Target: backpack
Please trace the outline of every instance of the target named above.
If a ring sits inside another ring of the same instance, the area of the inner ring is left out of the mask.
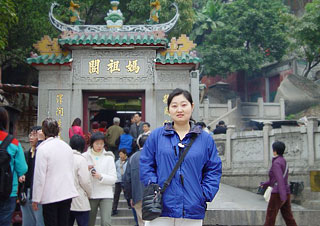
[[[8,199],[9,198],[12,191],[13,174],[12,173],[10,165],[11,157],[7,150],[6,150],[8,146],[9,146],[13,139],[13,136],[8,134],[8,135],[3,141],[0,146],[0,201],[4,201]]]

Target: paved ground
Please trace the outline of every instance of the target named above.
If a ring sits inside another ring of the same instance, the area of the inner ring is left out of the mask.
[[[267,210],[267,203],[264,199],[262,195],[258,195],[248,191],[230,186],[229,185],[221,184],[220,189],[212,203],[208,203],[208,210]],[[292,205],[293,210],[307,210],[301,206],[293,204]]]
[[[264,223],[267,206],[267,203],[262,196],[247,191],[223,184],[221,184],[220,189],[213,202],[207,204],[208,206],[204,223],[204,225],[238,226],[242,225],[245,226],[249,225],[254,226],[263,225]],[[320,210],[310,210],[298,205],[292,204],[292,208],[295,220],[299,226],[320,226]],[[285,225],[279,212],[276,225]]]

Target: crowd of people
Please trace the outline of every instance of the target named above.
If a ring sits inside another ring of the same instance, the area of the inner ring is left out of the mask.
[[[8,112],[0,106],[0,159],[1,163],[0,206],[0,226],[9,226],[18,195],[20,201],[24,226],[73,226],[75,221],[80,226],[95,226],[98,208],[100,212],[102,226],[111,226],[111,217],[119,214],[117,209],[121,191],[123,191],[129,207],[132,211],[138,226],[169,226],[174,225],[193,226],[202,225],[206,209],[206,202],[211,202],[219,190],[219,186],[222,173],[222,164],[214,140],[204,123],[194,123],[192,116],[194,105],[191,94],[187,90],[175,89],[168,97],[168,110],[172,121],[150,132],[150,123],[141,121],[141,114],[137,112],[132,118],[131,123],[126,122],[124,128],[120,127],[120,118],[114,116],[113,123],[108,129],[105,122],[93,122],[89,134],[83,134],[80,118],[76,118],[69,130],[69,145],[58,137],[59,129],[58,123],[55,119],[47,118],[43,121],[41,126],[32,127],[29,135],[30,149],[24,153],[20,143],[6,132],[8,127]],[[266,225],[274,225],[274,220],[279,208],[291,225],[296,225],[291,213],[290,198],[288,191],[288,176],[280,176],[286,164],[283,157],[284,145],[276,143],[273,147],[275,157],[270,172],[270,180],[260,186],[275,186],[268,209],[266,220]],[[143,221],[143,191],[149,184],[156,184],[160,187],[168,187],[162,195],[162,211],[161,216],[151,221]],[[184,158],[170,184],[165,183],[182,154]],[[217,133],[226,133],[225,124],[219,124],[220,128]],[[3,172],[11,172],[11,178],[3,178]],[[10,191],[5,192],[4,185],[10,184]],[[18,183],[23,184],[23,189],[18,190]],[[183,155],[185,150],[188,155]],[[25,194],[25,198],[19,194]]]

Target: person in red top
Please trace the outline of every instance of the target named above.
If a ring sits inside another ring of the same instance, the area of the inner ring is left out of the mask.
[[[71,139],[73,135],[77,134],[83,137],[84,139],[84,136],[83,131],[81,125],[81,119],[79,118],[75,118],[73,122],[71,128],[69,128],[69,138]]]
[[[107,132],[107,122],[106,121],[102,121],[99,126],[99,132],[102,132],[105,136]]]

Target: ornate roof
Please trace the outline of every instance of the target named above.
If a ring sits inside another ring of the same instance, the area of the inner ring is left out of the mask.
[[[28,58],[27,59],[27,63],[30,64],[39,64],[52,65],[59,64],[61,65],[66,64],[72,62],[72,55],[70,54],[66,56],[62,55],[64,54],[60,54],[57,56],[54,54],[50,54],[52,55],[45,54],[47,55],[41,55],[36,57]]]
[[[160,24],[144,25],[143,24],[139,25],[124,25],[120,27],[110,28],[109,28],[105,25],[72,25],[66,24],[56,19],[53,14],[53,9],[60,4],[55,2],[51,4],[51,8],[49,14],[49,18],[51,22],[58,30],[63,31],[86,32],[111,32],[109,31],[116,32],[145,32],[162,31],[167,33],[168,32],[174,27],[177,22],[179,18],[179,13],[177,5],[175,3],[171,4],[176,8],[176,13],[174,17],[169,21],[165,23]]]
[[[64,33],[58,41],[60,45],[104,45],[111,46],[120,45],[120,46],[124,45],[157,46],[161,46],[165,47],[167,45],[168,41],[161,32],[156,32],[134,33],[120,32],[112,32],[104,33],[100,32],[86,33],[78,33],[70,32],[68,33]]]
[[[172,55],[169,54],[171,53],[167,53],[165,54],[167,55],[163,56],[159,53],[158,52],[155,61],[158,64],[196,64],[201,62],[201,59],[197,57],[193,57],[192,55],[186,53],[182,53],[181,56],[178,56],[177,52]]]

